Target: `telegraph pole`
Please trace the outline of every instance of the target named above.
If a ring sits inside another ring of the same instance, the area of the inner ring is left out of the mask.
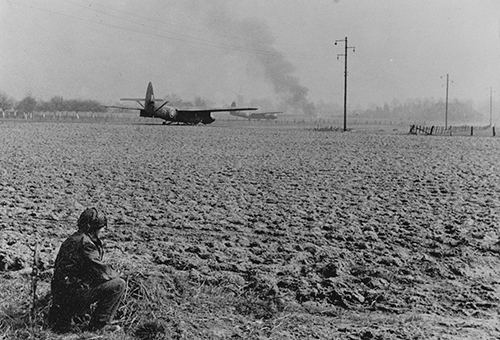
[[[449,75],[447,72],[446,77],[446,88],[445,107],[445,129],[447,129],[448,125],[448,111],[449,93],[449,86],[450,82]],[[441,79],[444,77],[442,76],[439,78]],[[465,113],[464,115],[464,121],[465,119]],[[454,83],[452,80],[451,83]]]
[[[491,128],[492,124],[492,87],[490,87],[490,112],[489,110],[490,116],[489,125]]]
[[[345,65],[344,66],[344,122],[343,131],[347,131],[347,63],[348,49],[352,49],[354,53],[355,51],[355,47],[348,46],[348,39],[346,36],[345,39],[343,39],[335,40],[334,46],[335,45],[340,42],[344,42],[345,51],[344,54],[337,54],[337,59],[338,61],[339,57],[344,56]]]
[[[448,101],[449,83],[449,75],[447,72],[446,77],[446,93],[445,110],[445,129],[447,129],[448,115]]]

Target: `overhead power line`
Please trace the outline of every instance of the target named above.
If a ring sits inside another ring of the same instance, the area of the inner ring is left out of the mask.
[[[101,10],[70,1],[65,2],[79,7],[88,10],[110,17],[141,26],[148,29],[158,30],[157,28],[134,20],[117,15]],[[205,39],[202,39],[196,36],[169,30],[162,28],[161,32],[163,32],[174,35],[179,39],[178,37],[183,37],[186,39],[193,40],[197,43],[208,43],[223,47],[230,47],[232,48],[237,47],[241,47],[236,45],[230,45],[222,44]],[[149,22],[151,21],[158,22],[162,24],[166,24],[159,20],[155,20],[142,16],[140,16]],[[265,53],[273,53],[266,50],[256,49],[252,49],[252,51],[260,52]],[[124,11],[124,13],[133,13]]]
[[[97,2],[97,5],[113,12],[122,13],[133,17],[134,18],[138,18],[146,20],[148,22],[154,22],[159,23],[163,26],[167,26],[169,23],[173,23],[177,25],[181,25],[186,24],[186,21],[178,20],[174,17],[169,17],[168,19],[162,20],[149,17],[132,12],[114,8],[107,6],[100,2]],[[87,6],[67,0],[66,3],[74,4],[79,7],[94,11],[102,14],[111,16],[125,20],[129,20],[129,18],[122,17],[104,12],[97,9],[93,7],[94,3],[90,6]],[[233,34],[218,32],[218,35],[232,39],[237,39],[241,40],[241,36],[238,36]],[[206,30],[196,29],[193,25],[190,29],[197,32],[204,34],[206,33]],[[172,32],[180,35],[187,35],[184,33],[179,33],[178,31]],[[194,38],[199,40],[201,38],[190,35],[189,37]],[[142,22],[140,25],[146,27]]]
[[[172,40],[195,45],[226,50],[230,50],[253,55],[261,55],[281,57],[281,53],[277,51],[273,51],[248,48],[240,45],[222,44],[184,34],[183,37],[179,37],[180,34],[173,32],[166,32],[171,35],[162,34],[157,32],[145,32],[118,25],[107,23],[101,21],[88,19],[73,15],[31,5],[23,4],[19,2],[14,2],[13,5],[16,5],[30,8],[48,13],[66,17],[84,22],[95,24],[128,32]],[[129,19],[119,18],[122,20],[126,20],[140,26],[155,30],[155,28],[139,23],[128,20]],[[118,17],[111,14],[103,13],[103,14],[120,18]]]

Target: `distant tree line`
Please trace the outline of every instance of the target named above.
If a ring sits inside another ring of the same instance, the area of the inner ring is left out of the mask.
[[[103,105],[98,102],[94,100],[84,100],[74,99],[64,100],[61,96],[56,96],[47,101],[42,101],[38,102],[36,107],[36,111],[65,111],[88,112],[96,112],[103,111]]]
[[[54,96],[48,101],[38,100],[30,95],[28,95],[19,101],[15,101],[13,98],[2,92],[0,92],[0,109],[7,111],[13,109],[23,113],[24,112],[28,113],[33,112],[59,112],[64,111],[87,112],[99,112],[104,110],[103,105],[94,100],[84,100],[74,99],[66,100],[59,96]]]
[[[434,121],[443,119],[445,110],[445,103],[442,99],[426,98],[421,99],[417,98],[401,102],[395,99],[390,104],[386,103],[382,106],[372,105],[367,109],[355,109],[350,112],[354,115],[361,118],[416,121],[421,120]],[[0,109],[6,111],[15,109],[19,112],[59,112],[63,111],[78,112],[102,112],[104,108],[102,104],[94,100],[82,100],[74,99],[66,100],[59,96],[54,96],[48,101],[38,100],[29,95],[18,101],[0,90]],[[472,101],[461,101],[456,99],[448,102],[448,110],[450,122],[454,121],[478,121],[483,120],[485,116],[474,108]],[[184,108],[200,108],[213,107],[214,103],[206,98],[196,97],[192,100],[186,100],[175,94],[169,94],[164,98],[169,101],[169,105]],[[338,104],[318,102],[315,109],[325,117],[342,114],[342,107]],[[254,100],[247,104],[254,106],[267,108],[276,107],[270,100]],[[239,97],[237,104],[242,105],[243,98]],[[119,109],[115,111],[123,111]]]
[[[360,116],[381,119],[398,119],[411,121],[418,120],[424,120],[433,121],[443,119],[446,105],[443,100],[438,100],[426,98],[424,99],[411,99],[402,103],[397,100],[393,100],[391,104],[386,103],[382,106],[373,106],[366,110],[358,110],[356,113]],[[472,101],[460,101],[456,99],[448,103],[448,115],[450,120],[471,121],[477,121],[483,119],[483,114],[474,109]]]

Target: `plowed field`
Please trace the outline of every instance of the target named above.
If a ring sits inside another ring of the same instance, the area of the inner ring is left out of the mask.
[[[110,222],[103,235],[107,261],[119,268],[129,284],[128,295],[117,316],[124,328],[121,338],[139,337],[146,321],[157,324],[156,332],[172,338],[375,339],[491,339],[500,337],[500,139],[489,137],[457,137],[411,136],[403,133],[357,130],[347,133],[314,131],[304,127],[218,122],[209,126],[169,126],[140,124],[42,123],[7,121],[0,123],[0,338],[26,338],[26,334],[49,338],[56,336],[42,328],[46,302],[40,301],[36,331],[21,322],[31,302],[29,288],[33,245],[37,239],[41,257],[38,293],[41,300],[48,292],[53,263],[61,242],[75,230],[76,220],[85,207],[95,206],[107,212]]]

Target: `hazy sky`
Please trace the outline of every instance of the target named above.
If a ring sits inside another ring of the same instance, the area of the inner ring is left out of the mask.
[[[488,100],[490,85],[500,95],[500,0],[225,0],[210,1],[194,0],[119,1],[73,0],[0,0],[0,90],[18,99],[29,93],[38,98],[47,99],[55,95],[71,98],[96,99],[109,104],[124,96],[143,96],[148,80],[153,82],[157,96],[175,93],[189,99],[197,95],[210,98],[217,104],[229,103],[239,94],[245,98],[260,97],[276,98],[282,86],[291,86],[296,90],[308,89],[308,100],[343,103],[343,60],[335,58],[344,48],[333,45],[334,40],[348,36],[349,44],[356,47],[355,53],[349,53],[349,101],[352,106],[363,106],[420,97],[444,98],[446,80],[439,78],[449,72],[451,81],[450,97],[484,102]]]

